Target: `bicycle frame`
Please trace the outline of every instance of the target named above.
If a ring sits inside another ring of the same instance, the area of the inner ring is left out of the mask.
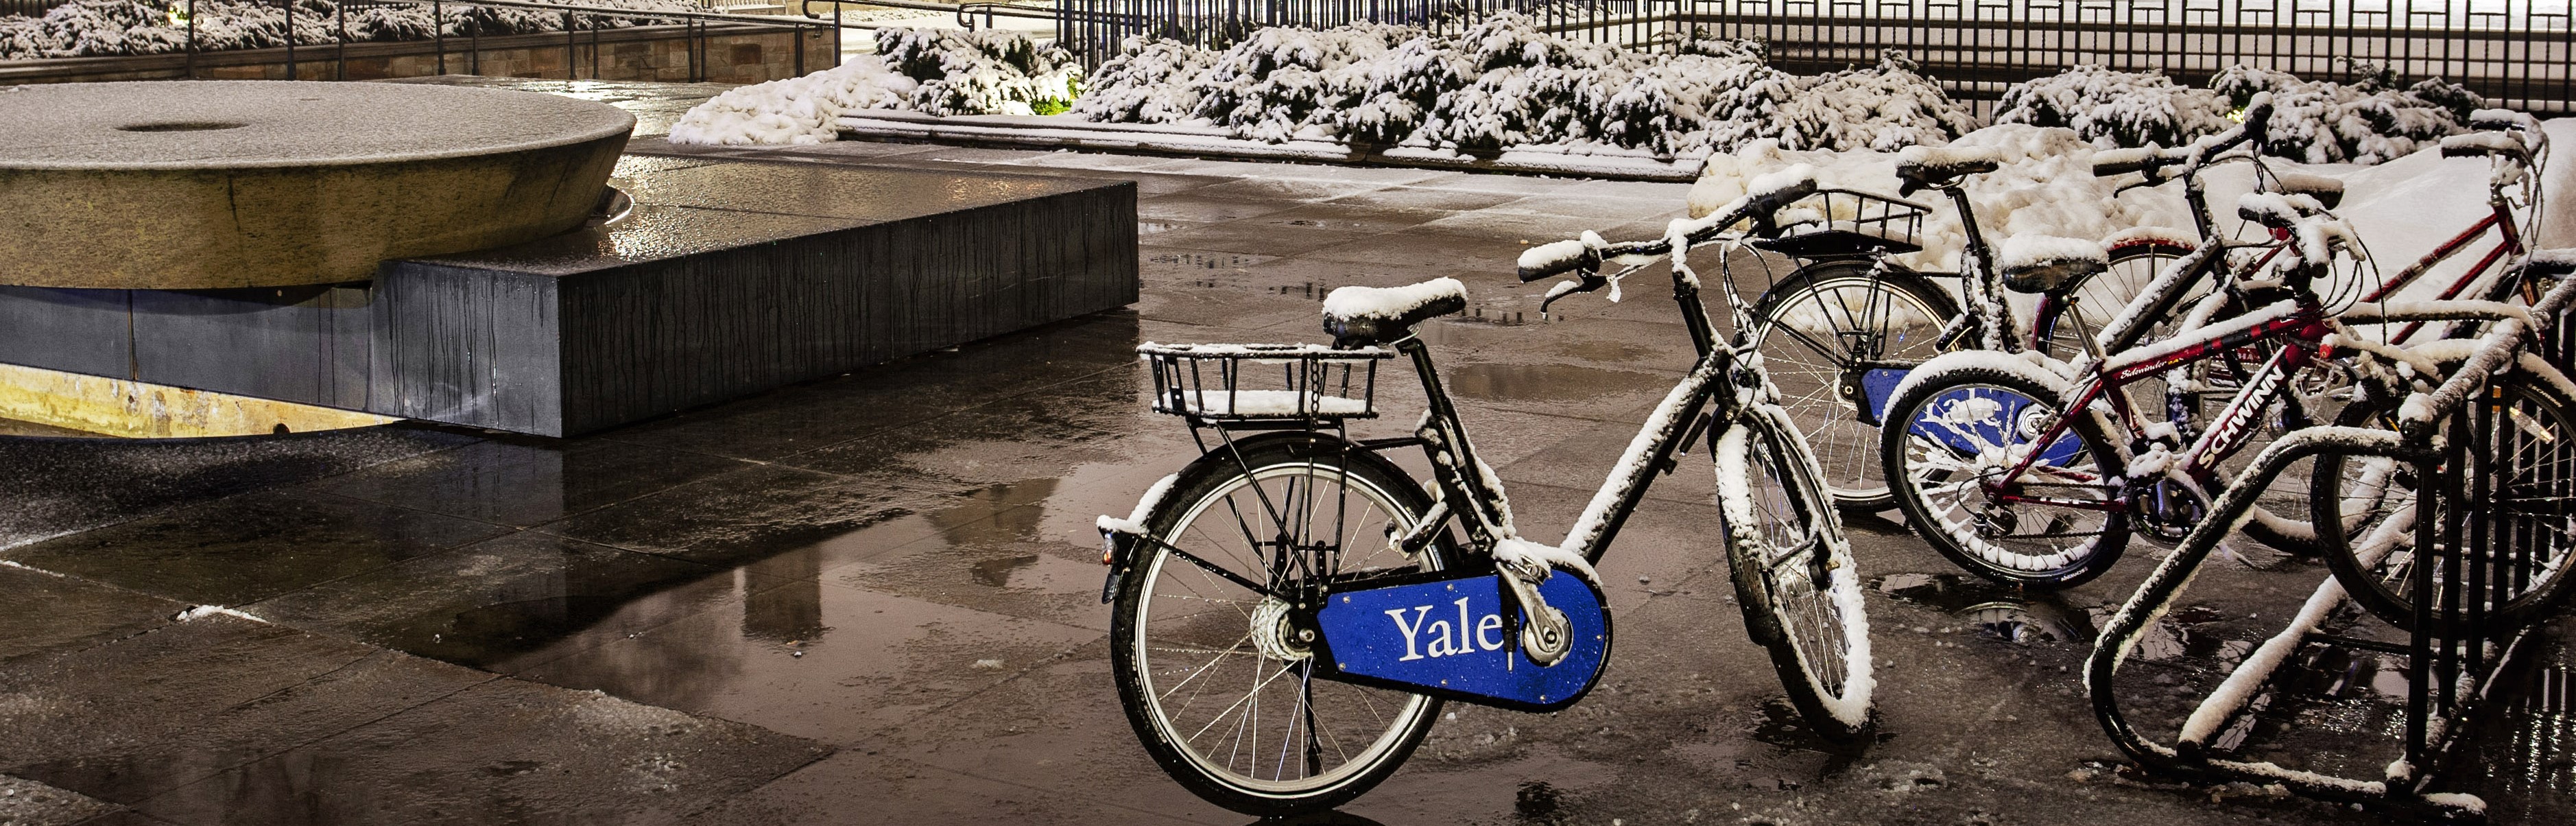
[[[2311,301],[2302,301],[2287,313],[2259,319],[2247,325],[2210,328],[2208,333],[2171,347],[2167,353],[2115,366],[2098,367],[2064,408],[2069,411],[2087,410],[2096,401],[2108,402],[2134,439],[2146,432],[2126,393],[2113,392],[2178,367],[2224,355],[2260,341],[2277,340],[2286,344],[2273,353],[2179,458],[2178,468],[2206,490],[2219,481],[2214,466],[2216,458],[2232,454],[2253,433],[2253,419],[2276,400],[2286,387],[2290,372],[2308,364],[2326,332],[2323,310]],[[2038,460],[2042,452],[2033,450],[1999,478],[1986,483],[1995,488],[1998,501],[2098,510],[2119,510],[2129,506],[2126,495],[2106,500],[2068,500],[2009,493],[2010,486]],[[2065,435],[2074,418],[2061,412],[2033,443],[2047,446]]]
[[[2499,263],[2526,252],[2521,233],[2514,222],[2510,204],[2499,190],[2490,194],[2490,214],[2429,252],[2362,299],[2362,303],[2373,303],[2385,300],[2435,267],[2459,253],[2492,228],[2500,235],[2499,243],[2436,297],[2442,300],[2454,299],[2465,289],[2482,278]],[[2389,340],[2389,344],[2402,344],[2424,325],[2422,321],[2409,324]],[[2491,293],[2487,298],[2502,298]]]
[[[1737,409],[1736,394],[1719,392],[1722,382],[1735,372],[1735,351],[1720,346],[1697,285],[1676,272],[1673,293],[1699,357],[1697,363],[1654,410],[1580,516],[1563,546],[1578,551],[1588,561],[1598,561],[1645,495],[1657,472],[1670,472],[1676,454],[1689,449],[1702,434],[1733,420]],[[1449,517],[1461,517],[1474,546],[1485,550],[1509,535],[1509,503],[1499,482],[1476,455],[1462,423],[1441,382],[1426,345],[1414,336],[1393,345],[1411,359],[1423,383],[1429,407],[1413,439],[1365,445],[1372,449],[1419,443],[1432,466],[1445,503],[1472,502],[1473,508],[1448,507],[1405,540],[1408,554],[1429,543]],[[1718,409],[1708,416],[1701,413],[1714,400]]]

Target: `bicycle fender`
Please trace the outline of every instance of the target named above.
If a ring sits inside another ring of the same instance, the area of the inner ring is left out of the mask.
[[[1576,703],[1594,686],[1607,660],[1612,640],[1611,613],[1599,588],[1576,574],[1560,570],[1536,586],[1548,605],[1566,614],[1575,640],[1571,652],[1552,666],[1539,666],[1516,644],[1518,615],[1504,615],[1511,598],[1498,575],[1429,574],[1383,580],[1390,583],[1326,595],[1324,604],[1314,612],[1316,677],[1520,711],[1555,711]]]

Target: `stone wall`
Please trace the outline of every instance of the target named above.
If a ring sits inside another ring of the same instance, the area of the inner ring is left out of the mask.
[[[453,74],[580,80],[698,81],[744,84],[795,76],[798,72],[797,33],[776,26],[720,25],[699,29],[694,39],[684,26],[659,26],[560,33],[448,39],[442,44],[432,41],[301,46],[294,50],[294,77],[307,80],[371,80]],[[286,48],[200,53],[192,59],[182,54],[0,62],[0,84],[163,79],[288,79]],[[811,72],[832,66],[839,49],[830,29],[804,29],[803,71]]]

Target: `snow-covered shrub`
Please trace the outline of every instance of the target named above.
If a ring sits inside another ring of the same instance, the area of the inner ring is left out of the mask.
[[[1196,115],[1245,137],[1277,142],[1292,139],[1308,128],[1330,123],[1336,106],[1357,90],[1350,85],[1366,73],[1355,65],[1376,60],[1416,33],[1410,29],[1379,24],[1357,24],[1323,30],[1276,27],[1262,28],[1227,50],[1199,80],[1201,86]]]
[[[691,109],[671,129],[668,140],[674,143],[713,144],[810,144],[835,140],[834,121],[846,111],[873,108],[900,108],[911,101],[920,84],[890,70],[876,56],[860,56],[838,67],[804,76],[735,88]]]
[[[153,54],[185,51],[188,41],[186,7],[121,0],[75,0],[37,17],[0,17],[0,60]],[[287,46],[286,10],[271,3],[200,0],[195,4],[196,44],[202,52]],[[439,19],[449,36],[519,34],[562,31],[563,17],[559,12],[496,7],[450,8]],[[351,8],[345,23],[348,41],[428,40],[433,36],[430,10],[425,6]],[[342,26],[336,7],[322,0],[296,0],[293,39],[298,46],[336,43]],[[576,0],[579,5],[639,11],[695,11],[695,7],[679,0]],[[661,22],[649,19],[597,17],[579,19],[580,27],[616,28]]]
[[[1820,76],[1802,84],[1779,108],[1784,145],[1794,149],[1811,148],[1893,150],[1912,145],[1939,145],[1979,127],[1972,113],[1952,102],[1936,84],[1920,75],[1918,65],[1890,51],[1876,67],[1852,69]]]
[[[1102,66],[1091,94],[1075,110],[1091,120],[1154,122],[1198,120],[1259,140],[1328,139],[1368,145],[1450,146],[1474,153],[1519,145],[1588,144],[1672,153],[1732,148],[1761,137],[1779,138],[1792,147],[1888,147],[1945,140],[1975,126],[1972,118],[1907,63],[1891,57],[1877,66],[1803,79],[1769,67],[1760,43],[1687,38],[1673,54],[1650,54],[1548,34],[1528,15],[1501,12],[1451,37],[1415,28],[1365,23],[1327,29],[1265,28],[1249,32],[1218,55],[1170,40],[1131,38],[1118,56]]]
[[[2483,98],[2458,85],[2430,78],[2400,90],[2392,71],[2383,66],[2355,63],[2366,75],[2354,84],[2302,80],[2288,73],[2236,64],[2212,78],[2211,88],[2241,107],[2257,93],[2271,92],[2275,108],[2265,142],[2265,153],[2313,163],[2379,163],[2405,156],[2446,136],[2463,133],[2469,112],[2484,106]]]
[[[1081,90],[1081,68],[1068,51],[1054,45],[1039,47],[1025,32],[892,27],[877,31],[877,50],[887,67],[917,82],[909,108],[935,115],[984,114],[1053,114],[1067,110]]]
[[[1071,112],[1088,120],[1106,122],[1166,123],[1192,117],[1202,95],[1201,76],[1215,67],[1217,53],[1169,39],[1132,36],[1123,41],[1120,54],[1106,61],[1086,80],[1084,92],[1072,103]]]
[[[2218,92],[2181,86],[2159,72],[2120,72],[2099,65],[2080,65],[2066,71],[2013,86],[2004,93],[1993,121],[1998,124],[2017,123],[2045,127],[2067,127],[2099,147],[2175,146],[2229,127],[2227,98]]]

